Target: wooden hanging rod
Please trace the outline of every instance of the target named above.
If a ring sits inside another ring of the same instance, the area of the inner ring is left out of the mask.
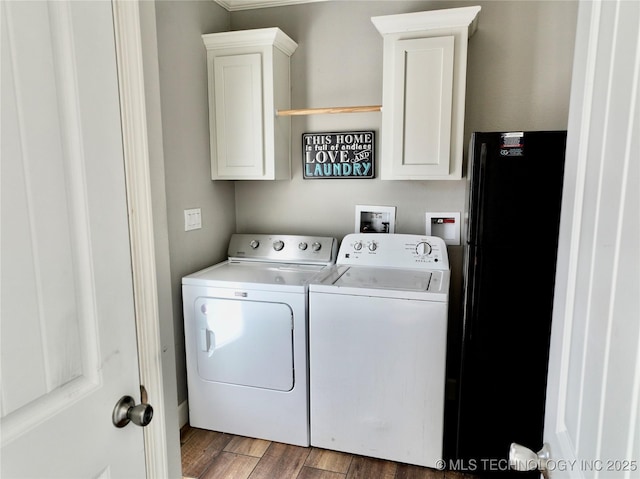
[[[372,112],[381,111],[382,107],[381,105],[373,105],[369,106],[362,106],[340,107],[313,108],[301,109],[279,110],[275,111],[277,116],[299,116],[304,115],[325,114],[348,113]]]

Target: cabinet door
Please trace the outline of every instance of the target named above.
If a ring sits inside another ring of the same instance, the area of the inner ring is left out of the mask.
[[[236,179],[261,177],[264,172],[264,143],[263,126],[262,57],[260,53],[213,57],[213,64],[215,125],[213,129],[212,147],[212,179],[234,178]]]
[[[394,121],[392,127],[392,156],[387,160],[392,162],[391,177],[399,179],[407,178],[418,179],[423,178],[446,177],[450,170],[451,130],[453,82],[454,36],[400,40],[394,43],[392,108]]]

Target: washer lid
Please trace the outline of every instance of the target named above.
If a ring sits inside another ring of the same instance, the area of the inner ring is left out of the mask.
[[[350,267],[333,285],[340,286],[409,291],[428,291],[431,281],[432,273],[428,271],[423,271],[399,270],[384,268],[364,268]]]
[[[309,293],[323,293],[347,295],[379,297],[427,301],[448,302],[450,276],[450,270],[420,270],[393,268],[380,268],[376,267],[336,265],[329,268],[327,272],[317,277],[309,286]]]

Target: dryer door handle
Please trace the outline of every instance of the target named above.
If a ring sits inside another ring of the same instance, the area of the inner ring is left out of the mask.
[[[200,348],[203,352],[207,352],[209,357],[211,357],[214,351],[215,347],[215,335],[213,331],[206,328],[202,328],[204,329],[200,329],[200,338],[199,336],[200,344]]]

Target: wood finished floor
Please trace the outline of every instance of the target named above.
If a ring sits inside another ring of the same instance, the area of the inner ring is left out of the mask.
[[[455,472],[443,471],[338,452],[311,447],[307,448],[194,428],[187,425],[181,429],[181,444],[183,477],[191,479],[476,479],[475,476]]]

